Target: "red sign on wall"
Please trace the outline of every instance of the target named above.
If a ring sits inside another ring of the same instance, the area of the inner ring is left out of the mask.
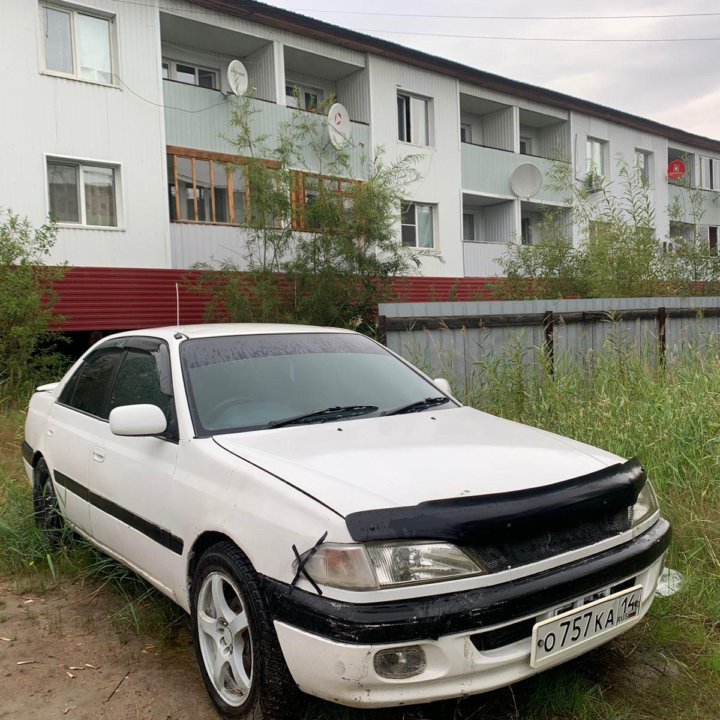
[[[686,165],[682,160],[676,159],[669,164],[668,169],[667,175],[669,180],[676,181],[680,179],[685,175],[686,171]]]

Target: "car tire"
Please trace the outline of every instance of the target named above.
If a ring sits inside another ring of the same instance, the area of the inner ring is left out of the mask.
[[[45,460],[41,457],[34,469],[33,482],[33,507],[36,526],[43,537],[55,550],[61,545],[65,530],[65,526],[58,502],[50,472]]]
[[[297,710],[300,693],[286,666],[257,575],[247,557],[231,542],[221,542],[209,548],[198,561],[191,584],[191,619],[195,653],[204,683],[218,710],[227,717],[251,720],[279,720],[298,717]]]

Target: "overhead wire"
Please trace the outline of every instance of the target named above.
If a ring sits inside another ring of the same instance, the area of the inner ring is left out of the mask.
[[[665,38],[580,38],[558,37],[534,37],[507,35],[489,35],[438,33],[404,30],[350,28],[355,32],[369,34],[384,34],[431,37],[465,39],[531,42],[586,43],[661,43],[712,42],[720,40],[720,36]],[[375,12],[370,11],[289,9],[274,5],[279,9],[284,9],[290,12],[307,12],[327,14],[348,14],[384,17],[401,17],[414,18],[481,20],[603,20],[684,18],[720,16],[720,12],[694,13],[678,13],[635,15],[593,16],[510,16],[415,14]],[[153,3],[146,0],[113,0],[114,3],[147,7],[162,10],[172,11],[179,8],[164,7],[161,0]],[[210,12],[221,12],[202,8],[195,9],[181,8],[180,15],[206,15]]]

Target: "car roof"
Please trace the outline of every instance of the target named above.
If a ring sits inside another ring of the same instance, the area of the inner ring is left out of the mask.
[[[109,337],[129,337],[146,336],[160,338],[168,340],[175,338],[180,334],[189,339],[193,338],[216,337],[239,335],[284,334],[337,333],[350,333],[354,331],[338,328],[289,324],[253,323],[209,323],[207,324],[179,325],[126,331],[122,333],[114,334]]]

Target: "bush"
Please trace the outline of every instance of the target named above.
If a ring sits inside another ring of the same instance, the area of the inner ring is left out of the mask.
[[[0,208],[0,399],[13,399],[23,395],[37,378],[56,369],[61,361],[54,348],[60,338],[58,334],[51,331],[51,325],[59,319],[52,312],[56,299],[52,286],[64,273],[64,268],[43,266],[43,262],[56,240],[56,226],[51,222],[36,228],[27,220],[10,211]]]

